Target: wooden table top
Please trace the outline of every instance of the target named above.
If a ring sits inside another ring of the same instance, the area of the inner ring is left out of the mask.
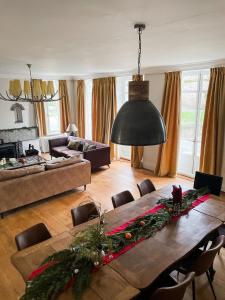
[[[142,242],[104,267],[94,275],[90,288],[85,292],[84,299],[108,299],[113,297],[117,299],[131,299],[139,293],[139,289],[145,288],[153,283],[162,272],[171,267],[195,248],[204,238],[209,233],[217,228],[221,225],[221,221],[213,216],[210,216],[193,209],[188,213],[190,214],[181,217],[177,222],[173,222],[165,227],[154,236]],[[26,279],[29,274],[36,269],[45,258],[56,251],[64,249],[71,243],[72,235],[88,226],[88,224],[95,223],[96,219],[75,227],[69,232],[65,232],[39,244],[15,253],[12,257],[12,262],[22,275]],[[120,207],[107,213],[106,214],[106,231],[109,231],[155,206],[158,199],[169,196],[172,190],[172,186],[163,188]],[[61,295],[59,299],[72,299],[69,291]],[[220,215],[225,214],[225,204],[220,210]],[[205,202],[209,202],[213,208],[213,198]]]

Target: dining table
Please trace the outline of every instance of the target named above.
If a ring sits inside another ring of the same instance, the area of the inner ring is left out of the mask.
[[[216,196],[210,194],[207,200],[190,210],[186,214],[181,216],[175,221],[171,221],[153,236],[142,241],[126,252],[102,267],[93,275],[89,288],[85,290],[82,299],[113,299],[124,300],[133,299],[141,292],[155,283],[162,273],[171,271],[178,265],[180,261],[186,257],[200,245],[209,234],[221,226],[225,220],[225,201]],[[11,258],[12,263],[20,273],[25,281],[34,270],[38,268],[44,259],[55,252],[68,248],[76,234],[89,226],[98,222],[98,219],[94,219],[74,227],[70,230],[57,235],[45,241],[15,253]],[[105,213],[105,231],[110,231],[134,218],[155,207],[159,199],[171,197],[172,186],[166,186],[151,193],[145,195],[136,200]],[[69,300],[74,299],[70,288],[68,290],[59,295],[59,299]],[[182,185],[183,191],[188,189],[188,186]]]

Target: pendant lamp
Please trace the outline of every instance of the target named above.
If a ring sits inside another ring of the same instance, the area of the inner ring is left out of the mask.
[[[137,80],[129,82],[129,86],[128,101],[123,104],[116,117],[113,126],[111,136],[111,142],[116,144],[138,146],[142,146],[162,144],[166,142],[166,131],[163,119],[160,113],[153,103],[149,99],[149,81],[143,81],[140,74],[141,46],[141,36],[142,32],[145,28],[145,24],[135,24],[134,28],[138,30],[139,43],[138,60],[138,71]]]

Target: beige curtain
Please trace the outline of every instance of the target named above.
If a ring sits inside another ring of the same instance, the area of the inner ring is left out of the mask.
[[[202,138],[200,160],[200,171],[211,174],[216,175],[221,175],[222,169],[223,151],[224,143],[225,119],[225,67],[220,67],[218,68],[212,68],[210,72],[210,79],[207,97],[206,104],[205,113],[202,132]]]
[[[116,98],[116,82],[115,77],[109,77],[107,78],[93,79],[92,100],[92,137],[94,141],[102,142],[103,143],[110,144],[110,155],[112,160],[116,156],[115,145],[110,142],[111,131],[114,119],[117,111],[116,106],[117,103]]]
[[[167,133],[167,139],[166,143],[159,146],[158,159],[155,172],[158,176],[164,176],[175,177],[177,169],[177,161],[178,147],[179,133],[180,105],[181,83],[180,76],[180,72],[170,72],[165,74],[165,83],[163,100],[162,109],[162,115],[164,119]]]
[[[85,81],[83,80],[79,80],[75,83],[77,84],[76,89],[77,102],[76,113],[77,126],[78,128],[79,137],[84,138],[85,138]]]
[[[144,148],[143,146],[131,146],[131,166],[135,168],[142,168],[142,160],[143,156]],[[132,80],[134,81],[143,80],[143,76],[139,77],[139,75],[133,75]]]
[[[63,98],[60,101],[60,123],[61,131],[63,134],[66,130],[70,122],[70,106],[68,93],[66,80],[59,80],[59,96]]]
[[[38,126],[39,136],[45,136],[47,133],[46,120],[45,116],[45,112],[44,103],[35,103],[36,115]],[[39,79],[33,79],[33,83],[35,86],[35,81],[40,81],[40,86],[41,84],[41,80]]]

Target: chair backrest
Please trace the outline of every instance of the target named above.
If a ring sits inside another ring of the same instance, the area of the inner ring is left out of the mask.
[[[23,249],[39,243],[48,239],[52,237],[50,233],[45,224],[41,223],[39,223],[31,227],[17,235],[16,234],[15,240],[17,247],[18,250],[22,250]]]
[[[198,276],[199,276],[207,271],[212,265],[216,255],[224,244],[225,243],[225,239],[224,235],[221,235],[214,240],[210,248],[202,253],[193,263],[190,268],[190,271],[194,271],[197,277]]]
[[[146,179],[144,180],[138,184],[137,185],[138,188],[140,193],[140,196],[144,196],[144,195],[152,192],[156,190],[154,185],[150,179]]]
[[[99,213],[97,208],[94,202],[90,202],[72,209],[71,208],[71,213],[72,217],[73,225],[74,226],[81,224],[95,218],[99,216]]]
[[[174,286],[170,287],[164,287],[157,289],[154,293],[149,299],[150,300],[182,300],[184,296],[186,289],[190,284],[192,281],[195,275],[194,271],[190,273],[188,273],[183,281]]]
[[[218,195],[220,195],[223,179],[223,177],[212,175],[204,173],[197,171],[195,174],[194,184],[194,188],[197,189],[199,189],[203,187],[208,187],[211,193],[212,194],[220,196]]]
[[[112,197],[112,203],[114,208],[116,208],[120,206],[130,202],[135,200],[134,199],[134,198],[131,193],[127,190],[125,191],[124,191],[113,196]]]

